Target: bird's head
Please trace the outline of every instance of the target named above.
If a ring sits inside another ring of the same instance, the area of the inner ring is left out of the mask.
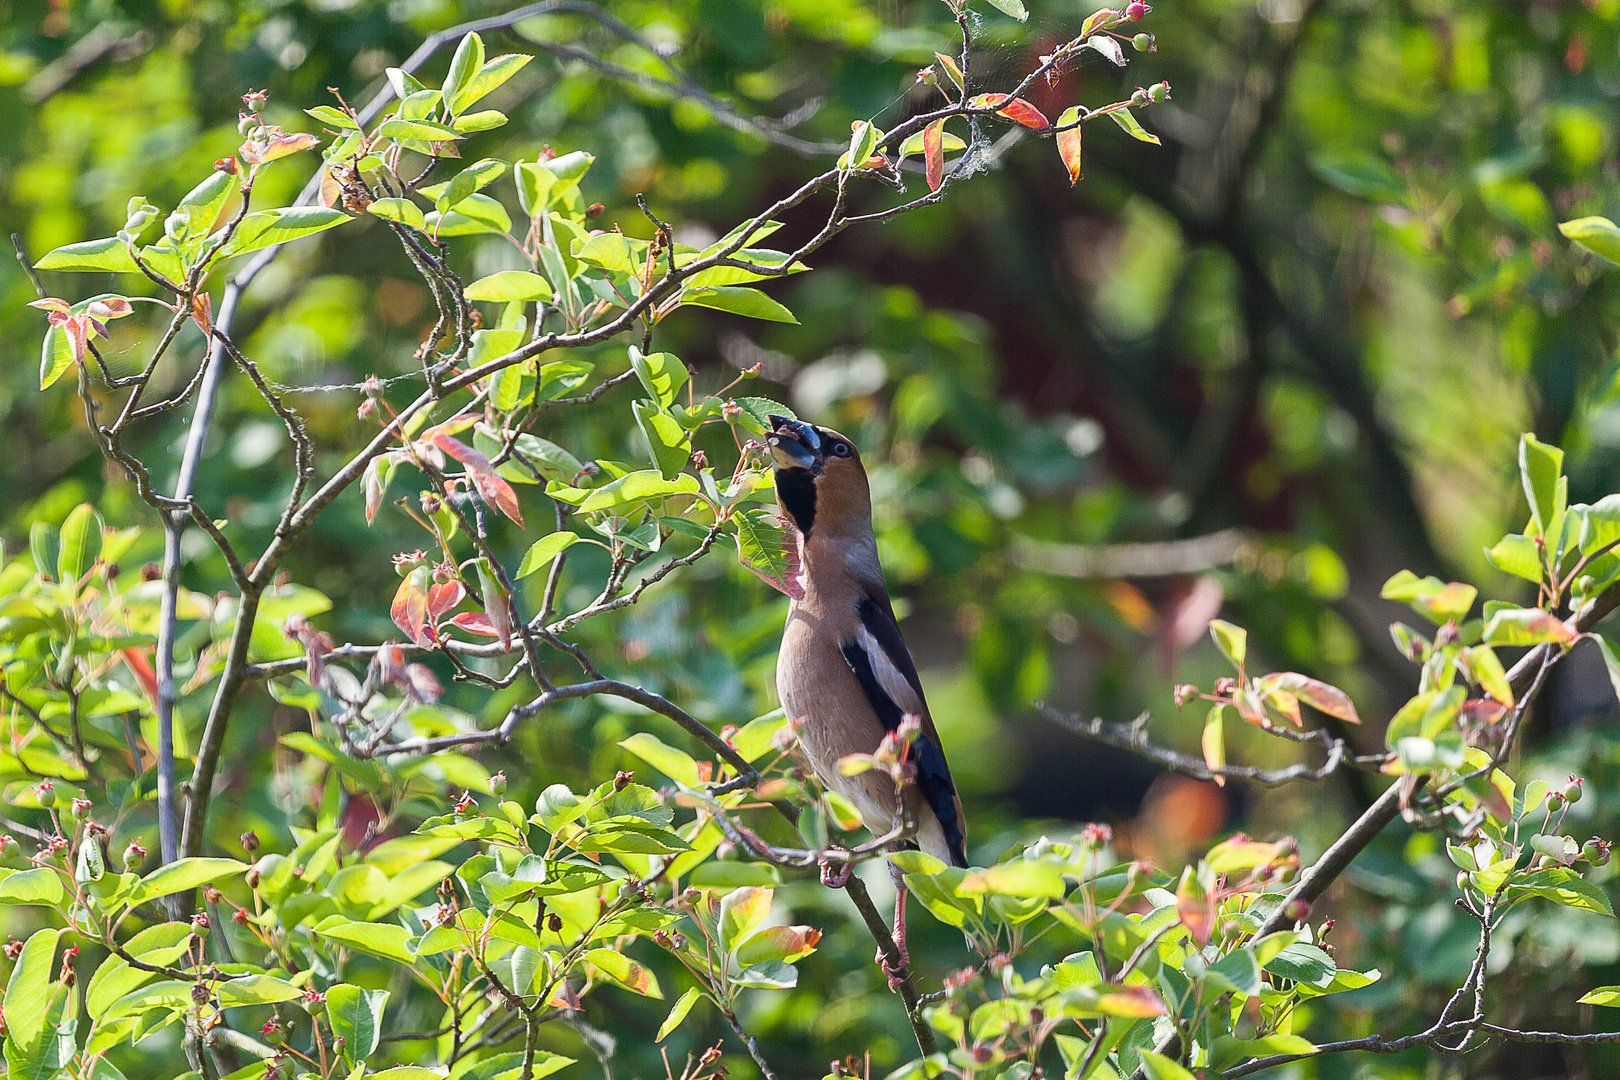
[[[825,535],[871,532],[870,490],[859,453],[849,439],[834,430],[771,414],[768,441],[774,463],[776,488],[780,505],[807,538],[815,530]]]

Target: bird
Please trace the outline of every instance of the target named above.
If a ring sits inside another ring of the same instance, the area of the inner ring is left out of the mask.
[[[792,595],[776,669],[777,691],[787,717],[798,722],[800,747],[822,784],[853,802],[875,837],[892,832],[901,819],[903,797],[916,830],[904,847],[917,848],[950,866],[967,868],[966,824],[960,799],[913,660],[902,638],[882,571],[873,530],[870,485],[858,450],[849,438],[833,430],[772,413],[767,436],[779,509],[799,533],[799,588]],[[874,754],[887,737],[915,734],[903,750],[914,780],[898,792],[890,775],[878,768],[847,776],[838,763],[850,754]],[[893,938],[903,966],[910,966],[904,936],[906,891],[899,867],[888,862],[897,890]],[[893,984],[898,977],[879,953],[879,961]]]

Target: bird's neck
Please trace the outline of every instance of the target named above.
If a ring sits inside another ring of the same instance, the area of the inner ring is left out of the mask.
[[[885,587],[875,541],[871,533],[844,535],[813,530],[812,535],[803,542],[801,552],[804,567],[801,579],[807,595],[853,592],[882,592]]]

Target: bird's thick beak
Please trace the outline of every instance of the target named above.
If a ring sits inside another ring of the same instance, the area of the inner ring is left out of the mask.
[[[812,426],[797,420],[776,415],[768,415],[772,428],[767,440],[777,469],[804,468],[818,475],[822,472],[824,461],[819,435]]]

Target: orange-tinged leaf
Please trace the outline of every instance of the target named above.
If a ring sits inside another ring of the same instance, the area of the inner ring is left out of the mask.
[[[943,181],[943,136],[944,118],[933,121],[923,131],[923,144],[926,179],[931,191],[938,191]]]
[[[936,52],[935,56],[941,67],[960,91],[963,87],[963,80],[961,71],[955,59],[945,54]]]
[[[1054,136],[1060,157],[1068,171],[1073,186],[1081,178],[1082,166],[1082,128],[1077,126],[1071,129],[1060,131]]]
[[[1164,1014],[1166,1010],[1163,1001],[1153,990],[1146,986],[1128,986],[1122,987],[1104,986],[1098,988],[1099,998],[1094,1008],[1104,1014],[1128,1018],[1151,1018]]]
[[[333,174],[331,167],[327,166],[322,169],[318,198],[321,205],[329,209],[336,208],[339,204],[343,194],[343,190],[337,179]]]
[[[1002,93],[992,93],[974,96],[967,104],[972,108],[993,108],[997,113],[1026,127],[1034,129],[1043,129],[1050,126],[1049,122],[1042,112],[1028,101]]]
[[[1296,672],[1283,672],[1268,677],[1261,682],[1265,690],[1281,690],[1289,692],[1305,703],[1327,714],[1350,723],[1361,723],[1353,702],[1345,692],[1331,685]]]
[[[392,602],[390,613],[392,619],[413,643],[425,646],[431,644],[424,631],[427,620],[427,604],[428,590],[432,582],[431,570],[423,566],[415,569],[403,580]]]
[[[822,935],[819,929],[805,925],[769,927],[748,938],[739,948],[737,954],[737,963],[743,967],[767,960],[776,959],[791,963],[813,952]]]
[[[1299,699],[1297,695],[1289,691],[1281,689],[1273,689],[1265,694],[1265,701],[1274,709],[1283,715],[1296,727],[1302,727],[1302,718],[1299,707]]]

